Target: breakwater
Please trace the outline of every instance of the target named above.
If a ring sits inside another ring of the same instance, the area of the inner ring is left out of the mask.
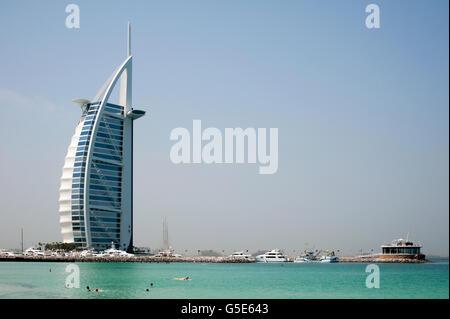
[[[80,256],[5,256],[0,258],[0,262],[107,262],[126,262],[149,263],[201,263],[254,263],[255,261],[244,259],[221,256],[219,257],[197,256],[170,257],[144,256],[133,256],[129,257],[111,256],[104,256],[100,257],[94,256],[88,256],[84,257]],[[417,259],[397,257],[383,258],[378,255],[373,255],[370,256],[339,257],[339,262],[344,263],[425,263],[431,261],[424,259]],[[289,258],[289,262],[293,262],[294,257]]]
[[[0,262],[120,262],[155,263],[168,263],[179,262],[202,263],[250,263],[254,262],[245,259],[226,257],[191,256],[181,257],[168,257],[146,256],[133,256],[129,257],[113,256],[104,256],[100,257],[92,256],[88,256],[84,257],[80,256],[13,256],[11,257],[0,257]]]
[[[388,256],[372,255],[370,256],[363,256],[343,257],[339,257],[339,262],[356,263],[426,263],[432,261],[424,259],[416,258],[407,258],[403,256]]]

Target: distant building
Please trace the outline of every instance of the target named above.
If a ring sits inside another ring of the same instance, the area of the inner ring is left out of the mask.
[[[421,253],[421,248],[422,248],[419,244],[415,244],[411,241],[400,238],[401,239],[393,240],[391,244],[383,245],[381,246],[382,252],[380,255],[380,258],[387,259],[396,259],[400,258],[411,259],[425,259],[425,255]]]

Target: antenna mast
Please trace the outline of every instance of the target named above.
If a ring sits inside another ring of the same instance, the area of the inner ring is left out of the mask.
[[[169,248],[168,231],[168,226],[166,217],[164,217],[163,222],[163,250],[168,250]]]
[[[24,247],[23,236],[23,228],[21,228],[21,250],[23,255],[24,248],[22,247]]]

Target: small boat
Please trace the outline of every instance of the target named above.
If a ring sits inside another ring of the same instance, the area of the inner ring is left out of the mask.
[[[26,249],[24,253],[27,256],[44,256],[44,252],[41,250],[33,247],[29,247],[31,248]]]
[[[277,263],[284,262],[288,262],[288,258],[277,249],[275,249],[260,255],[256,256],[256,261],[258,262],[262,262],[266,263],[273,262]]]
[[[174,257],[178,258],[182,257],[182,255],[174,253],[173,251],[169,250],[164,250],[159,252],[157,252],[159,253],[154,256],[157,257]]]
[[[16,252],[8,251],[2,251],[1,253],[0,251],[0,255],[8,257],[14,257],[18,255],[19,254],[14,253]]]
[[[80,254],[80,257],[93,257],[97,255],[97,254],[94,249],[85,249],[87,250],[83,250]]]
[[[306,252],[305,250],[305,254],[301,256],[299,256],[294,259],[294,263],[305,263],[316,262],[317,260],[317,258],[314,252]]]
[[[304,257],[298,256],[300,257],[296,257],[293,262],[296,263],[308,263],[312,262],[312,261]]]
[[[319,262],[324,263],[334,263],[339,262],[339,260],[338,256],[336,256],[334,251],[328,252],[330,251],[326,250],[327,254],[323,256],[319,259]]]
[[[246,259],[250,261],[254,261],[256,259],[253,256],[246,254],[245,255],[243,251],[237,251],[239,252],[235,252],[228,257],[240,259]]]
[[[322,256],[319,260],[319,262],[324,263],[335,263],[339,262],[339,260],[338,256]]]

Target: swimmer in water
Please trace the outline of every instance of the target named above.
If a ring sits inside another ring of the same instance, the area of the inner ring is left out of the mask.
[[[149,292],[149,290],[150,289],[146,288],[146,292]]]
[[[97,288],[95,288],[95,292],[99,292],[99,289]]]
[[[150,283],[150,287],[153,288],[153,283]]]
[[[189,277],[188,276],[183,279],[185,280],[189,280]]]
[[[86,287],[86,288],[89,293],[91,291],[89,286]]]

